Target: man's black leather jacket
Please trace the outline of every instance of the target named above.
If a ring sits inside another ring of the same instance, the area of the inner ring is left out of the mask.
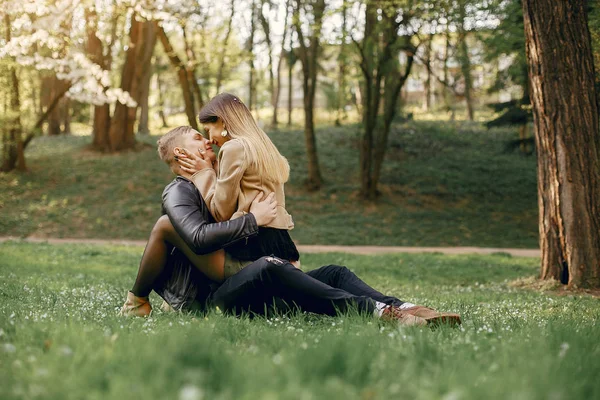
[[[207,254],[247,239],[258,234],[258,227],[255,217],[250,213],[235,219],[218,223],[214,219],[199,192],[192,182],[178,175],[163,191],[163,213],[167,214],[176,231],[195,254]]]

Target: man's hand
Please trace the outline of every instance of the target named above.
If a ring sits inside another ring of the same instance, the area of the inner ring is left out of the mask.
[[[183,171],[191,175],[203,169],[209,168],[213,168],[211,161],[207,158],[205,158],[205,153],[199,149],[197,154],[190,152],[183,148],[184,156],[178,156],[176,159],[182,171]]]
[[[268,224],[274,220],[276,216],[277,206],[278,203],[276,202],[274,193],[270,193],[263,201],[263,193],[259,191],[259,193],[251,204],[249,212],[253,214],[256,220],[258,226],[264,226]]]

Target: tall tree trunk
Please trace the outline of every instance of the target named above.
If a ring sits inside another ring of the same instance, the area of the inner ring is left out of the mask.
[[[54,111],[48,116],[48,136],[56,136],[61,134],[61,113],[62,115],[61,105],[60,105],[54,109]],[[54,98],[57,92],[60,91],[60,87],[62,83],[56,76],[57,75],[53,73],[48,79],[49,84],[49,92],[46,101],[49,102],[53,98]]]
[[[61,101],[63,102],[62,110],[63,132],[65,134],[71,134],[71,101],[69,98],[65,98]]]
[[[296,9],[295,24],[299,45],[299,51],[303,74],[304,111],[305,115],[305,141],[307,154],[308,168],[308,176],[306,182],[306,186],[308,190],[319,190],[323,182],[318,159],[317,147],[314,126],[314,105],[316,92],[318,59],[320,54],[320,42],[322,23],[325,7],[325,0],[315,0],[312,4],[313,21],[311,25],[311,33],[308,46],[306,45],[302,28],[300,22],[299,7]]]
[[[145,65],[144,64],[140,65],[142,73],[138,92],[140,113],[140,117],[138,127],[138,133],[145,134],[149,134],[149,98],[151,77],[154,69],[150,62]],[[144,54],[141,56],[143,61],[147,60],[151,61],[156,43],[157,37],[156,28],[154,24],[150,22],[146,22],[144,25],[144,41],[146,44],[144,47]]]
[[[339,67],[338,72],[338,87],[336,99],[336,114],[335,125],[340,126],[345,115],[344,106],[345,108],[346,80],[347,59],[346,52],[347,22],[347,0],[343,0],[342,11],[342,22],[340,50],[338,58]]]
[[[166,116],[164,110],[164,101],[163,90],[162,92],[163,85],[160,74],[160,70],[158,69],[157,68],[156,74],[158,102],[158,112],[159,116],[161,119],[162,123],[162,127],[164,128],[168,127],[168,122],[167,124]]]
[[[255,79],[254,48],[255,24],[256,16],[255,18],[256,8],[255,0],[251,0],[251,15],[250,32],[250,36],[247,43],[247,50],[248,54],[249,66],[248,97],[249,95],[248,106],[249,110],[252,111],[254,107],[255,92]]]
[[[464,82],[464,95],[467,107],[468,117],[470,121],[474,121],[474,111],[472,93],[472,84],[471,67],[471,63],[468,51],[467,39],[465,34],[460,44],[461,60],[461,71],[463,76]]]
[[[232,29],[232,25],[235,12],[235,0],[231,0],[230,5],[230,10],[231,12],[229,16],[228,23],[225,36],[223,43],[223,47],[220,53],[219,67],[217,72],[216,87],[216,93],[219,94],[222,82],[225,67],[225,63],[229,39]]]
[[[431,70],[432,70],[431,64],[432,58],[432,45],[434,34],[430,34],[429,37],[426,48],[426,57],[425,61],[427,65],[426,69],[427,77],[425,83],[425,101],[424,103],[426,112],[431,110],[432,90]]]
[[[464,81],[464,95],[467,107],[468,117],[470,121],[474,121],[474,114],[472,92],[471,62],[469,52],[467,40],[468,32],[467,32],[465,23],[466,17],[466,2],[459,2],[459,16],[460,20],[459,29],[459,59],[461,67],[461,71]]]
[[[531,98],[533,107],[538,163],[538,195],[540,244],[542,255],[540,275],[542,279],[558,279],[572,287],[599,288],[600,283],[600,142],[598,114],[594,84],[594,70],[590,36],[586,15],[586,1],[557,2],[552,0],[523,0],[523,9],[530,82]]]
[[[22,139],[22,128],[20,114],[19,81],[15,65],[11,62],[8,67],[8,71],[10,86],[10,94],[9,109],[12,116],[9,126],[5,130],[2,149],[2,163],[0,170],[7,172],[16,169],[20,171],[25,171],[26,167],[24,153],[24,147]],[[4,17],[5,29],[5,39],[7,43],[11,40],[11,23],[9,13],[5,13]]]
[[[111,60],[109,50],[109,55],[105,56],[102,41],[96,36],[97,28],[97,15],[94,9],[87,9],[85,13],[87,36],[87,51],[88,57],[105,71],[110,69]],[[110,141],[109,137],[110,119],[110,108],[109,104],[103,104],[93,106],[92,142],[92,146],[95,150],[106,152],[110,151]],[[113,23],[113,36],[116,36],[116,19]]]
[[[22,128],[20,116],[20,87],[15,64],[10,63],[8,67],[8,79],[10,87],[9,94],[9,111],[12,117],[7,126],[4,134],[2,150],[2,164],[0,167],[0,171],[10,171],[14,169],[21,171],[25,171],[26,167],[24,155],[24,147],[22,141]],[[11,40],[11,23],[9,14],[5,14],[4,18],[5,26],[5,39],[7,43]]]
[[[288,108],[288,118],[287,127],[291,127],[292,123],[293,99],[293,67],[294,65],[291,60],[292,56],[290,55],[288,59]],[[290,52],[293,52],[293,49],[290,49]]]
[[[273,110],[272,120],[275,126],[277,124],[277,120],[275,100],[275,77],[273,69],[273,46],[270,33],[270,26],[268,16],[264,14],[264,6],[267,2],[267,0],[261,0],[261,9],[258,14],[262,29],[265,36],[265,41],[267,45],[268,59],[269,90],[271,103]]]
[[[178,80],[182,91],[186,113],[190,126],[197,130],[198,126],[195,113],[194,104],[194,98],[191,89],[191,83],[189,82],[187,70],[175,52],[169,41],[169,40],[163,28],[156,23],[155,22],[157,28],[158,36],[171,63],[177,72]]]
[[[125,55],[125,61],[122,69],[121,78],[121,89],[129,93],[133,99],[137,101],[137,92],[139,83],[138,79],[140,58],[143,53],[143,37],[144,23],[136,19],[136,12],[131,15],[131,24],[129,34],[129,45]],[[133,148],[135,144],[134,128],[137,106],[131,107],[118,101],[115,106],[115,110],[111,121],[109,131],[110,151],[115,152]]]
[[[359,164],[361,188],[360,192],[362,197],[366,199],[373,199],[377,189],[373,185],[372,175],[373,145],[373,137],[376,126],[381,94],[381,90],[382,74],[378,71],[377,64],[378,64],[375,47],[379,41],[376,30],[378,5],[375,1],[367,3],[365,10],[365,24],[364,37],[361,52],[361,69],[363,73],[364,80],[363,101],[363,132],[360,139],[359,144],[360,153],[359,158]]]
[[[289,13],[290,7],[290,0],[287,0],[285,3],[286,10],[284,20],[284,30],[281,45],[280,55],[278,60],[277,67],[276,87],[273,96],[273,105],[274,109],[273,112],[273,116],[271,124],[274,129],[277,129],[278,123],[278,112],[279,102],[281,90],[281,71],[283,60],[285,57],[285,43],[287,38]],[[290,50],[291,48],[291,39],[290,41]]]
[[[188,80],[191,86],[191,90],[197,106],[193,106],[195,110],[200,110],[204,105],[204,98],[196,76],[196,67],[198,63],[194,52],[192,46],[189,42],[187,36],[185,23],[182,27],[183,40],[185,48],[185,51],[188,61],[186,65]]]

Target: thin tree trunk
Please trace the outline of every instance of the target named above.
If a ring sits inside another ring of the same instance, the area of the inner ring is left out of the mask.
[[[288,119],[287,126],[290,127],[292,126],[292,121],[293,101],[292,103],[293,97],[293,64],[291,61],[291,55],[288,59],[288,115]],[[290,52],[294,50],[290,49]]]
[[[466,34],[462,41],[460,45],[462,55],[461,58],[461,69],[462,73],[465,83],[464,91],[464,95],[466,102],[469,121],[474,121],[474,111],[472,93],[472,86],[471,65],[466,38]]]
[[[4,135],[2,150],[2,164],[0,167],[0,171],[8,172],[13,170],[26,171],[26,166],[24,154],[24,148],[22,140],[22,128],[20,116],[20,94],[19,81],[15,65],[11,62],[8,66],[8,70],[10,89],[10,99],[9,106],[10,111],[13,116],[12,121],[10,121]],[[11,23],[9,13],[5,13],[4,17],[5,29],[5,39],[7,43],[11,40]]]
[[[187,38],[186,29],[185,24],[182,27],[183,40],[185,48],[185,52],[188,60],[187,67],[188,80],[191,85],[191,90],[197,106],[193,108],[196,110],[200,110],[204,105],[204,98],[196,76],[196,71],[197,60],[194,51]]]
[[[461,71],[464,81],[464,95],[466,102],[469,120],[474,121],[474,113],[472,93],[472,87],[471,64],[467,40],[468,33],[465,26],[466,12],[466,3],[461,2],[459,6],[459,13],[460,23],[459,28],[460,32],[459,37],[460,37],[459,50],[460,54],[459,58],[461,66]]]
[[[254,47],[255,25],[255,17],[256,9],[255,0],[251,0],[251,15],[250,36],[248,40],[247,48],[249,60],[249,66],[248,97],[249,95],[248,106],[249,110],[252,111],[254,107],[254,102],[255,80],[254,75],[255,71],[254,58]]]
[[[426,49],[426,59],[425,61],[427,65],[427,77],[425,83],[425,102],[424,102],[426,112],[431,110],[432,85],[431,76],[431,72],[432,66],[431,68],[432,52],[432,45],[434,34],[430,34]]]
[[[106,56],[104,54],[102,41],[96,36],[97,27],[96,14],[95,10],[87,9],[85,14],[87,34],[87,51],[88,57],[105,71],[109,69],[111,64],[110,55]],[[93,106],[93,112],[92,147],[97,150],[105,152],[110,151],[110,140],[109,136],[110,120],[110,106],[107,104]],[[113,37],[116,37],[116,27],[117,23],[115,19],[113,22]]]
[[[191,89],[191,85],[188,78],[187,70],[175,52],[169,41],[167,36],[162,27],[155,23],[157,27],[158,36],[171,63],[177,72],[178,79],[182,92],[184,100],[186,114],[191,127],[197,130],[198,128],[194,107],[194,98]]]
[[[219,67],[217,72],[216,89],[216,94],[220,93],[221,86],[225,67],[225,63],[230,34],[231,34],[232,28],[233,19],[235,14],[235,0],[231,0],[230,7],[231,12],[229,16],[227,28],[225,38],[224,38],[222,51],[220,53]]]
[[[154,69],[150,63],[146,64],[147,65],[142,64],[142,73],[139,90],[139,99],[140,117],[138,127],[138,133],[145,134],[149,134],[149,98],[151,77]],[[151,60],[157,40],[156,28],[153,23],[147,21],[144,25],[144,30],[145,54],[142,55],[142,60]]]
[[[67,135],[71,134],[71,100],[67,97],[62,100],[63,104],[62,109],[63,131],[63,134],[67,134]]]
[[[340,47],[340,51],[338,59],[339,64],[338,75],[338,86],[336,102],[336,113],[335,126],[341,126],[345,113],[344,109],[345,105],[346,79],[346,66],[347,62],[346,51],[347,23],[347,1],[344,0],[342,7],[342,33]]]
[[[273,47],[270,34],[270,27],[269,23],[268,16],[265,16],[264,11],[265,0],[261,0],[261,9],[258,14],[262,29],[265,36],[265,40],[267,45],[268,59],[269,85],[269,90],[271,103],[273,110],[272,120],[275,126],[277,124],[277,120],[275,100],[275,77],[273,69]]]
[[[571,287],[599,288],[600,283],[600,142],[598,114],[594,84],[594,70],[590,36],[586,16],[586,1],[558,2],[551,0],[523,0],[523,8],[526,42],[538,161],[538,195],[540,244],[542,255],[540,275],[542,279],[557,279]]]
[[[61,105],[55,108],[53,112],[49,115],[48,120],[48,136],[57,136],[61,134]],[[61,83],[58,79],[54,73],[49,79],[49,91],[48,98],[53,98],[60,89]]]
[[[281,44],[281,48],[280,55],[277,66],[277,70],[276,87],[274,92],[273,105],[274,108],[273,113],[272,123],[271,124],[274,129],[277,129],[278,123],[278,112],[279,102],[281,90],[281,69],[284,57],[285,57],[285,43],[287,38],[288,26],[287,24],[288,22],[290,6],[290,0],[287,0],[285,4],[286,10],[284,21],[284,30]],[[291,39],[290,41],[290,51],[291,49]]]
[[[164,128],[168,127],[168,122],[167,124],[166,116],[164,110],[164,98],[162,90],[163,86],[159,70],[156,71],[156,72],[158,103],[158,112],[159,116],[161,119],[162,123],[162,127]]]

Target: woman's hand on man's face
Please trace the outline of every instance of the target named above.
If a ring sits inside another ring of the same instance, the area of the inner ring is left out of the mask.
[[[212,169],[213,165],[210,159],[206,156],[206,152],[199,149],[197,153],[190,152],[186,149],[182,149],[184,154],[177,157],[176,159],[182,171],[183,171],[191,175],[203,169],[209,168]]]

